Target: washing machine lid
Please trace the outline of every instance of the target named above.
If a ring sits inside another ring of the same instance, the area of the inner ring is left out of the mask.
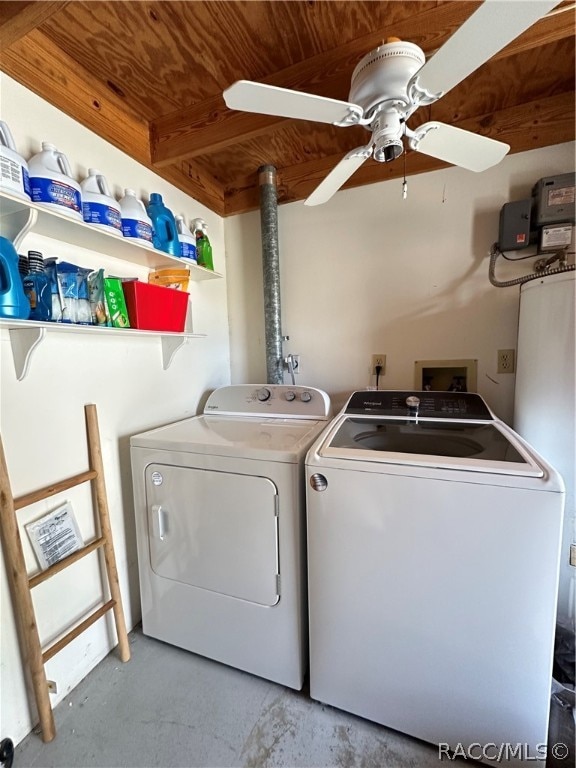
[[[341,416],[317,452],[322,457],[361,461],[464,470],[468,471],[538,477],[545,475],[543,469],[520,439],[496,419],[488,421],[367,416]]]
[[[320,456],[357,461],[384,463],[535,477],[544,477],[544,469],[522,439],[495,417],[479,394],[463,392],[378,390],[353,392],[339,418],[318,451]]]
[[[327,421],[315,421],[307,419],[262,418],[202,415],[161,427],[132,437],[130,446],[177,452],[248,458],[279,462],[296,463],[301,460],[311,443],[326,425]]]

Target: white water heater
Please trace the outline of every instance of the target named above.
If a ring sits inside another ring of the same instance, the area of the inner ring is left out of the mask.
[[[570,544],[576,541],[575,458],[576,425],[575,352],[575,290],[576,272],[567,272],[544,276],[525,283],[521,286],[515,394],[514,428],[562,474],[566,487],[566,495],[558,604],[558,619],[576,623],[576,567],[570,565]]]

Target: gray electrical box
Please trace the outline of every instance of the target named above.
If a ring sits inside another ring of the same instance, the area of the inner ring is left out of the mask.
[[[535,238],[531,236],[531,213],[532,201],[529,199],[511,202],[504,204],[500,212],[499,235],[498,244],[500,251],[520,250],[528,247],[535,242]]]
[[[576,219],[575,193],[576,173],[572,172],[540,179],[533,188],[532,193],[533,208],[532,213],[532,226],[540,227],[547,224],[558,223],[574,223]]]

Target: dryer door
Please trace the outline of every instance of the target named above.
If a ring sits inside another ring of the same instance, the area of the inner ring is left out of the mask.
[[[273,482],[263,477],[151,463],[145,470],[150,563],[152,570],[160,577],[267,606],[278,603],[278,546],[277,489]]]

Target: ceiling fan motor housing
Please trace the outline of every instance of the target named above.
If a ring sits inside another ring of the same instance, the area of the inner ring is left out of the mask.
[[[387,43],[372,51],[362,58],[353,72],[349,97],[349,101],[362,107],[366,116],[372,108],[385,101],[392,100],[408,104],[407,87],[412,77],[425,63],[425,56],[422,50],[416,44],[404,41]]]

